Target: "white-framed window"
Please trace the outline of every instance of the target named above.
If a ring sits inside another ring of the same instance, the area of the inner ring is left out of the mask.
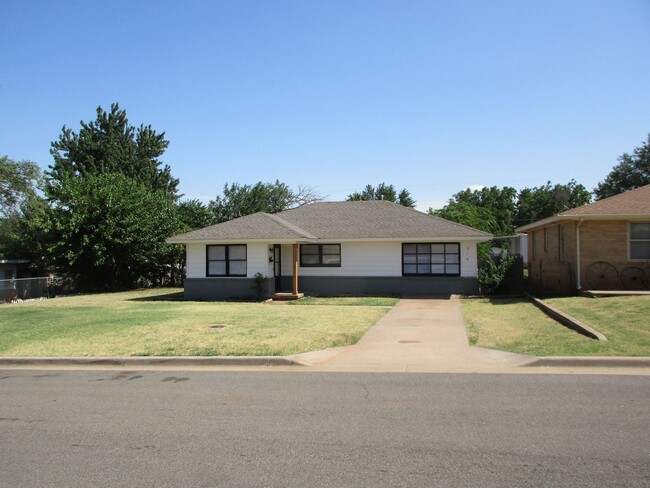
[[[629,254],[630,260],[650,260],[650,222],[631,222],[629,226]]]
[[[300,244],[300,263],[301,267],[341,267],[341,244]]]
[[[405,276],[460,276],[460,243],[402,243],[402,274]]]
[[[247,273],[247,248],[245,244],[230,244],[228,245],[210,245],[206,246],[206,277],[246,277]]]

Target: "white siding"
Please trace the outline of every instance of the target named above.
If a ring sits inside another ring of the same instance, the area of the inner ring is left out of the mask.
[[[402,276],[402,243],[389,241],[379,242],[370,241],[368,242],[341,242],[341,267],[300,267],[298,276]],[[477,258],[476,243],[472,241],[460,242],[461,252],[461,277],[477,277]],[[292,245],[282,245],[282,276],[292,276]]]
[[[206,274],[206,248],[205,244],[186,244],[186,278],[205,278]]]

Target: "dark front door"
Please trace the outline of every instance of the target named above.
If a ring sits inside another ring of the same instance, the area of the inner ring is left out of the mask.
[[[281,245],[277,244],[273,246],[273,269],[275,281],[275,291],[277,292],[281,291],[282,287],[281,280]]]

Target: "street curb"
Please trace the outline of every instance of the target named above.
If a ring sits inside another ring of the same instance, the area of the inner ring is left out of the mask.
[[[604,341],[608,341],[607,337],[601,333],[571,316],[555,308],[532,295],[526,294],[526,297],[538,308],[550,317],[559,322],[563,325],[584,335],[593,339]]]
[[[0,366],[116,366],[127,367],[168,365],[173,366],[299,366],[306,365],[298,360],[291,357],[281,356],[249,356],[175,357],[147,356],[149,357],[103,357],[99,358],[83,357],[0,357]]]
[[[615,368],[619,367],[624,368],[646,368],[650,367],[650,357],[563,357],[556,356],[552,357],[542,357],[534,358],[524,363],[520,364],[521,367],[598,367]]]

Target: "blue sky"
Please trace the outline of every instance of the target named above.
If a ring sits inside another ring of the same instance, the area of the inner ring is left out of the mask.
[[[0,4],[0,155],[36,161],[45,168],[51,163],[50,142],[58,138],[64,124],[77,131],[80,120],[94,120],[96,107],[118,102],[134,125],[148,124],[171,140],[165,157],[187,198],[213,199],[227,182],[284,181],[291,186],[310,185],[329,200],[340,200],[369,183],[387,182],[410,191],[421,209],[440,206],[456,192],[475,185],[527,187],[578,180],[590,189],[609,172],[619,155],[641,145],[650,131],[650,0],[450,1],[113,1],[55,1],[3,0]]]

